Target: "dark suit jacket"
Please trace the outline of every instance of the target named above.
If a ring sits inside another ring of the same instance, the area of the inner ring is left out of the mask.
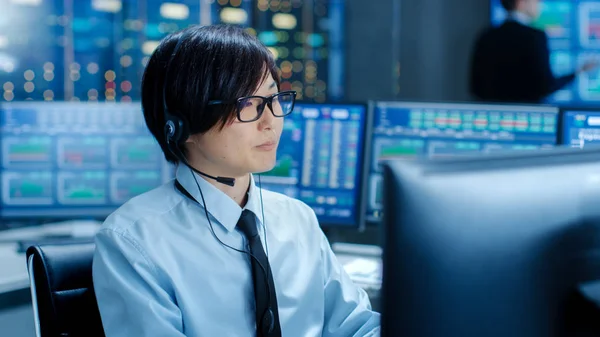
[[[500,26],[488,29],[477,39],[472,57],[470,89],[473,94],[481,100],[496,102],[537,103],[575,79],[575,73],[557,78],[553,75],[550,64],[550,55],[547,36],[544,31],[523,25],[515,21],[509,20]]]

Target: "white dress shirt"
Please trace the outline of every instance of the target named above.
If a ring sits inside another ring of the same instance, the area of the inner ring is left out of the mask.
[[[107,218],[97,235],[93,269],[94,287],[105,332],[107,337],[181,337],[248,337],[256,335],[251,264],[248,256],[224,246],[213,236],[202,205],[184,196],[171,182],[132,199]],[[246,207],[258,218],[258,229],[272,269],[283,337],[322,337],[379,336],[380,315],[372,310],[366,293],[352,282],[334,255],[312,209],[300,201],[266,190],[259,191],[252,176]],[[228,196],[196,174],[204,196],[214,232],[223,243],[241,250],[246,247],[243,235],[235,227],[243,209]],[[192,170],[182,165],[177,169],[176,176],[181,185],[198,201],[202,201]]]

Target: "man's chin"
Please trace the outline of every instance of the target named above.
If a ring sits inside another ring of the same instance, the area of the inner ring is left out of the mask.
[[[274,160],[270,163],[263,163],[259,165],[257,165],[253,171],[253,173],[259,174],[263,173],[267,173],[274,169],[276,165],[276,161]]]

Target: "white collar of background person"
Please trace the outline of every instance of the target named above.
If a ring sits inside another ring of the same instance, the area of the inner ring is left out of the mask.
[[[522,12],[518,11],[511,11],[508,15],[507,19],[515,21],[524,25],[529,25],[532,23],[533,19],[528,15]]]

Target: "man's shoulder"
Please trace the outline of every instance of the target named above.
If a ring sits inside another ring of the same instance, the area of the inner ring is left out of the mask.
[[[313,208],[301,200],[284,194],[263,189],[263,201],[265,213],[268,219],[273,219],[279,222],[285,222],[298,225],[297,229],[304,230],[317,228],[319,224],[317,216]]]
[[[526,47],[542,45],[546,41],[547,37],[545,32],[537,28],[528,26],[512,21],[508,21],[498,26],[490,27],[485,30],[477,37],[475,50],[491,52],[495,54],[498,51],[521,49]]]
[[[546,38],[546,34],[544,30],[538,28],[533,26],[523,24],[512,20],[508,20],[501,25],[495,30],[496,34],[501,35],[510,35],[517,38],[524,38],[533,37],[537,38],[541,37]]]
[[[160,186],[132,198],[121,206],[106,218],[102,227],[122,232],[129,231],[135,227],[147,222],[151,222],[161,218],[166,214],[173,210],[182,200],[181,196],[176,192],[172,180]]]
[[[282,193],[272,191],[262,188],[262,194],[263,202],[268,203],[273,206],[276,206],[275,209],[286,210],[297,212],[314,213],[311,207],[302,201],[296,198],[287,195]]]

